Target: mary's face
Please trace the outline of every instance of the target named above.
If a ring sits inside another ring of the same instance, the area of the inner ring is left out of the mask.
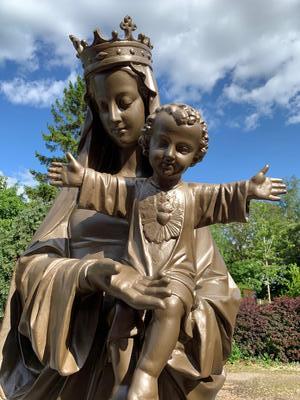
[[[121,147],[130,147],[136,145],[145,121],[145,112],[144,103],[138,90],[137,81],[125,71],[120,70],[109,73],[101,73],[95,76],[92,83],[94,95],[93,96],[97,104],[101,121],[106,131],[116,143]]]

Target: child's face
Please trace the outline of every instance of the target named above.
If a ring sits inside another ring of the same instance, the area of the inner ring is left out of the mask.
[[[177,125],[173,117],[166,112],[162,111],[156,118],[153,128],[153,132],[150,143],[149,154],[149,160],[156,176],[160,179],[167,180],[180,179],[182,174],[194,161],[199,149],[201,130],[200,124],[197,123],[191,126],[181,125]]]

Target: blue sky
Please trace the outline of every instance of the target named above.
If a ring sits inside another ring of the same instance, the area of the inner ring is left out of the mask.
[[[300,176],[300,1],[288,0],[243,1],[239,0],[154,0],[150,1],[96,0],[72,2],[68,0],[27,0],[2,0],[0,4],[0,98],[1,120],[0,172],[10,178],[10,182],[31,183],[29,168],[39,169],[40,165],[34,155],[34,151],[45,152],[41,133],[47,131],[47,123],[51,123],[50,104],[60,96],[69,79],[73,79],[81,70],[68,37],[70,33],[90,41],[93,30],[98,26],[108,37],[126,14],[130,14],[138,25],[137,33],[143,32],[150,36],[153,43],[154,70],[158,80],[162,102],[183,101],[192,104],[201,110],[208,124],[210,137],[210,149],[204,161],[186,173],[186,179],[195,181],[222,182],[249,178],[266,163],[271,164],[270,175],[283,177]]]

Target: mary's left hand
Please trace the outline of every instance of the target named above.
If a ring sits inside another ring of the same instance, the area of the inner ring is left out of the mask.
[[[171,292],[168,288],[169,279],[166,277],[162,277],[157,279],[153,279],[142,276],[130,266],[124,265],[122,263],[118,274],[111,276],[110,284],[107,289],[108,293],[128,304],[130,306],[136,309],[165,309],[164,299],[170,296]]]

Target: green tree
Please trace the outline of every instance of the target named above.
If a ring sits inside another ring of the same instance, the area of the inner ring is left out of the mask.
[[[281,242],[281,245],[278,249],[278,251],[287,264],[295,264],[300,266],[300,198],[300,179],[293,177],[287,180],[288,191],[281,202],[281,206],[285,217],[288,222],[288,228],[285,236]]]
[[[290,296],[295,297],[300,296],[300,269],[299,265],[293,264],[291,265],[290,265],[288,273],[289,273],[287,288],[286,294]]]
[[[74,83],[70,82],[64,91],[62,100],[56,100],[51,107],[51,111],[53,122],[47,125],[48,132],[42,134],[45,145],[48,152],[44,154],[37,152],[35,154],[42,166],[47,168],[52,161],[66,161],[65,156],[65,152],[70,152],[76,156],[78,143],[82,126],[84,121],[86,110],[86,104],[84,100],[85,88],[85,82],[79,75]],[[30,200],[41,199],[47,202],[52,200],[56,197],[58,190],[47,183],[47,176],[46,172],[31,170],[31,172],[37,181],[37,185],[33,187],[25,187],[26,194]]]
[[[33,235],[43,219],[52,202],[46,202],[42,199],[29,201],[22,195],[18,195],[18,186],[10,187],[7,186],[6,179],[1,177],[0,181],[0,317],[2,317],[12,275],[13,268],[17,260],[29,243]]]
[[[46,173],[35,171],[31,171],[37,181],[37,187],[25,187],[25,195],[18,194],[18,186],[8,187],[6,178],[0,176],[0,290],[0,317],[2,314],[9,288],[13,268],[17,259],[24,251],[48,210],[58,190],[48,184],[46,178]],[[43,134],[43,137],[48,154],[35,153],[43,167],[48,167],[53,160],[65,161],[64,154],[69,151],[76,156],[78,142],[86,111],[86,105],[84,101],[85,84],[83,79],[79,75],[74,83],[70,82],[64,90],[63,100],[56,100],[51,109],[53,123],[47,125],[48,132]]]
[[[41,164],[47,168],[52,161],[65,161],[65,153],[70,151],[73,155],[77,155],[77,149],[81,128],[83,124],[86,112],[86,104],[84,100],[85,86],[85,81],[79,76],[78,76],[75,83],[69,82],[68,86],[65,88],[62,100],[56,100],[54,104],[51,107],[51,112],[53,119],[53,123],[47,125],[48,132],[42,134],[48,154],[35,153]],[[40,183],[46,183],[46,174],[33,170],[31,172]],[[33,197],[36,193],[32,191],[30,193]],[[47,191],[46,196],[52,195]],[[43,187],[43,191],[45,192],[45,187]]]
[[[9,262],[13,257],[12,247],[16,244],[12,241],[11,233],[14,220],[22,213],[26,206],[23,196],[18,194],[18,186],[8,187],[7,181],[7,177],[0,176],[0,317],[1,315],[1,311],[4,305],[9,288],[9,283],[12,272],[12,266]]]
[[[292,178],[286,180],[287,190],[287,194],[283,197],[283,201],[281,202],[281,206],[284,210],[286,216],[289,220],[300,221],[300,179],[294,176],[290,177]]]
[[[25,189],[25,193],[29,200],[32,201],[43,201],[46,203],[53,201],[56,196],[58,192],[58,190],[56,187],[52,186],[46,182],[38,181],[36,186],[26,186]]]
[[[256,290],[261,297],[267,295],[266,289],[270,290],[269,295],[277,296],[283,294],[290,295],[297,292],[297,284],[299,265],[300,232],[299,191],[299,180],[293,177],[286,183],[289,189],[288,193],[279,204],[275,204],[264,202],[251,202],[249,223],[245,224],[233,224],[214,227],[212,231],[215,239],[234,278],[241,288],[247,287]],[[291,284],[295,289],[290,288]]]
[[[17,185],[10,187],[8,187],[7,181],[6,177],[0,175],[0,222],[4,223],[11,220],[14,217],[24,208],[24,200],[22,196],[18,194],[18,189]]]

